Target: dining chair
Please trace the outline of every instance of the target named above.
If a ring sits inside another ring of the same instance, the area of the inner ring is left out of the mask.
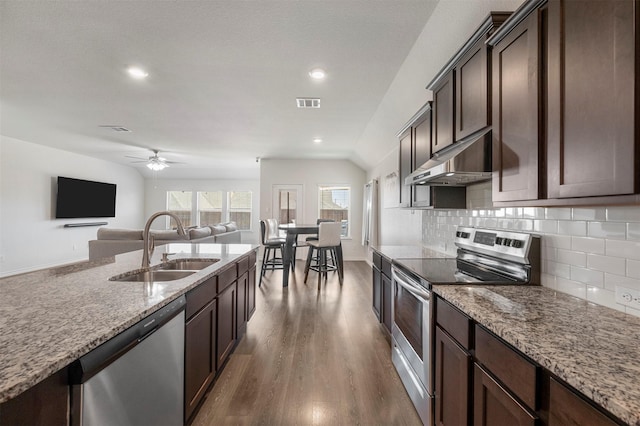
[[[275,219],[260,220],[261,236],[261,243],[263,247],[263,254],[261,271],[259,283],[259,287],[261,286],[262,278],[264,277],[267,270],[274,270],[283,269],[283,247],[285,240],[278,237],[277,231],[278,229]],[[275,223],[275,234],[273,231],[274,221]],[[280,255],[278,258],[278,249],[280,251]]]
[[[327,279],[327,272],[337,270],[336,264],[327,263],[327,253],[335,250],[341,245],[341,223],[337,222],[324,222],[319,224],[318,240],[314,240],[308,241],[309,249],[305,266],[305,273],[304,282],[306,283],[308,276],[309,270],[315,270],[318,274],[318,290],[320,290],[321,284],[321,280],[323,276]],[[314,264],[312,264],[314,250],[317,250],[318,261]],[[339,274],[340,278],[340,283],[342,286],[342,278]]]
[[[336,256],[335,249],[329,252],[329,257],[328,255],[327,261],[335,266],[336,266],[336,259],[335,261]],[[334,222],[336,221],[332,219],[328,219],[318,218],[316,222],[317,225],[320,225],[322,223],[329,223]],[[309,241],[317,241],[318,239],[318,235],[316,234],[317,235],[313,235],[306,237],[307,246]],[[313,258],[314,262],[318,263],[318,258],[317,256]],[[310,251],[312,250],[311,248]]]

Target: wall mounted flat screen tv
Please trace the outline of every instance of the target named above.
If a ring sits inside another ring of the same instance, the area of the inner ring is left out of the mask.
[[[115,217],[116,193],[116,184],[105,183],[58,176],[57,181],[56,212],[56,218],[84,218]]]

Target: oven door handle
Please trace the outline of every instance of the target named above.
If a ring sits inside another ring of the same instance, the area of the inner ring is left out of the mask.
[[[397,283],[415,296],[421,299],[426,301],[430,300],[431,296],[431,291],[425,289],[417,284],[413,284],[411,279],[404,274],[392,268],[392,274],[393,280],[397,282]]]

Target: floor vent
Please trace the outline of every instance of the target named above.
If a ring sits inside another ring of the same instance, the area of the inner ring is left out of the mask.
[[[318,98],[296,98],[297,106],[299,108],[320,108],[320,99]]]

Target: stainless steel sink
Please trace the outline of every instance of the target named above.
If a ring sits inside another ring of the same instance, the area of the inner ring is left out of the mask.
[[[138,282],[158,282],[178,280],[186,277],[195,273],[197,271],[177,270],[148,270],[144,271],[127,273],[110,278],[111,281]]]
[[[221,259],[210,258],[212,259],[175,259],[162,264],[157,267],[158,270],[167,270],[165,271],[174,270],[200,270],[212,265]]]

